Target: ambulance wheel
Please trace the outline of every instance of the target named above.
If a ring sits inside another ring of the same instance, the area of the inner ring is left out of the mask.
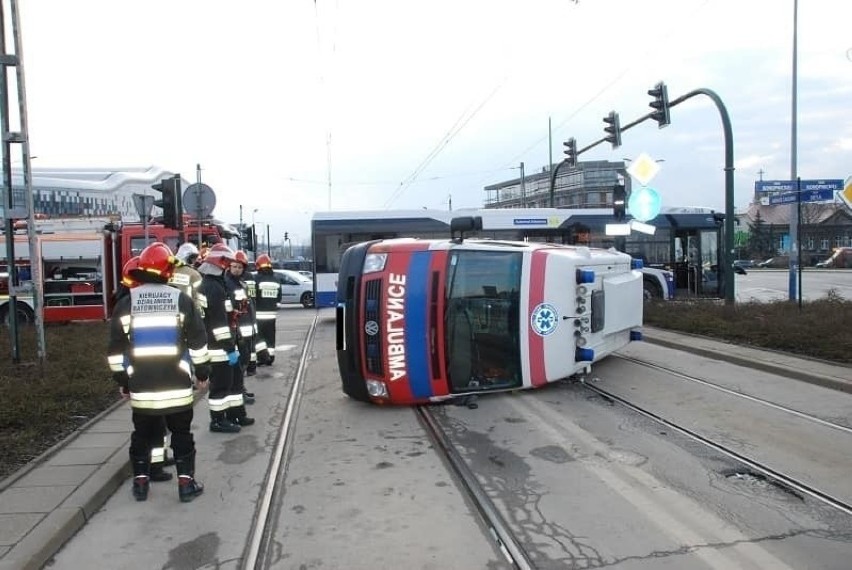
[[[22,325],[32,325],[35,321],[35,315],[32,309],[27,305],[25,303],[17,302],[17,324]],[[4,325],[9,326],[9,308],[8,304],[0,308],[0,320]]]

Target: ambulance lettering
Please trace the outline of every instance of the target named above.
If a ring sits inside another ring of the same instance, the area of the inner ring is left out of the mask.
[[[390,273],[388,279],[386,311],[387,315],[386,327],[387,335],[387,350],[388,368],[390,372],[390,381],[396,381],[406,376],[406,369],[404,323],[405,284],[407,276]]]

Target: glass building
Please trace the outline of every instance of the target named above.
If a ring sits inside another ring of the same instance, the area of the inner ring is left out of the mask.
[[[133,194],[149,195],[159,199],[161,195],[150,187],[164,178],[175,176],[173,172],[155,166],[122,168],[33,168],[31,185],[34,197],[34,213],[51,218],[63,216],[85,217],[118,215],[124,221],[141,221],[134,203]],[[12,169],[12,217],[26,218],[26,198],[23,178],[21,170]],[[3,214],[2,219],[6,218],[5,211],[9,202],[4,189],[3,198],[0,210]],[[182,179],[182,185],[185,190],[189,183]]]
[[[552,206],[559,208],[603,208],[612,206],[612,191],[621,176],[629,193],[630,187],[630,178],[626,173],[624,162],[615,162],[603,161],[581,161],[572,169],[562,165],[555,180]],[[486,197],[483,205],[487,208],[535,208],[551,206],[550,188],[551,178],[551,170],[544,167],[541,172],[529,174],[485,187]]]

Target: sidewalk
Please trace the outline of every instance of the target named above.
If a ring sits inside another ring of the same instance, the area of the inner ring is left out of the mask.
[[[73,435],[59,443],[27,466],[0,483],[0,570],[39,569],[96,513],[115,491],[126,484],[131,474],[128,453],[131,424],[131,414],[128,402],[120,402],[89,422]],[[848,367],[729,344],[701,337],[645,327],[643,336],[647,342],[764,370],[768,372],[847,392],[852,392],[852,367]]]

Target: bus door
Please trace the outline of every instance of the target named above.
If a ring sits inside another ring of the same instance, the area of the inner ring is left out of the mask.
[[[687,295],[697,295],[713,297],[719,297],[721,281],[719,271],[718,253],[719,249],[719,231],[714,229],[701,230],[691,229],[676,231],[674,241],[674,276],[676,289]]]

